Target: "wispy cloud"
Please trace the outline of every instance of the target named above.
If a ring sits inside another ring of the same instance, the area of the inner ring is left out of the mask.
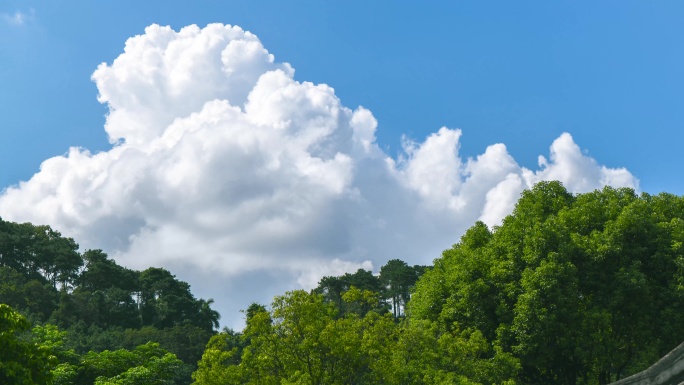
[[[34,17],[35,13],[35,9],[30,9],[28,13],[17,11],[12,14],[8,13],[0,13],[0,20],[3,22],[12,26],[21,26],[26,24],[30,20]]]

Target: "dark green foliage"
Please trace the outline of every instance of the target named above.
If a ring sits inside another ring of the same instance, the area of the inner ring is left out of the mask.
[[[354,273],[346,273],[340,277],[327,276],[320,279],[318,287],[313,291],[324,296],[325,301],[335,304],[339,312],[340,317],[351,311],[363,317],[369,310],[381,314],[392,309],[395,319],[402,315],[403,310],[410,297],[410,293],[418,279],[426,270],[425,266],[409,266],[404,262],[396,259],[390,261],[380,269],[380,276],[375,276],[369,271],[360,268]],[[376,303],[370,304],[366,303],[361,307],[359,303],[343,301],[343,295],[352,288],[356,288],[363,291],[367,291],[378,294]]]
[[[78,246],[73,239],[62,237],[60,233],[52,229],[48,226],[36,226],[34,234],[32,238],[31,257],[30,261],[34,261],[39,272],[56,288],[59,282],[61,289],[65,291],[70,289],[78,275],[78,269],[83,265],[83,261],[77,250]]]
[[[247,322],[254,316],[263,312],[266,312],[267,310],[265,306],[257,303],[253,303],[243,312],[245,313]]]
[[[218,327],[219,314],[210,308],[212,301],[196,300],[190,291],[190,286],[185,282],[177,280],[169,271],[159,268],[149,268],[140,273],[139,279],[141,316],[143,325],[150,325],[161,329],[179,325],[189,324],[203,328],[209,332]]]
[[[35,238],[36,228],[29,223],[20,224],[3,221],[0,217],[0,266],[10,267],[30,279],[37,278],[45,279],[37,272],[37,261],[32,258],[32,247],[35,242]]]
[[[138,287],[138,279],[139,273],[120,266],[114,261],[108,258],[107,254],[100,250],[88,250],[83,253],[83,258],[85,262],[85,268],[78,278],[78,284],[80,289],[91,292],[107,290],[111,288],[117,288],[129,292],[135,292]]]
[[[29,223],[18,224],[0,220],[0,303],[8,304],[37,324],[51,323],[68,332],[60,340],[59,346],[76,355],[96,354],[104,350],[117,351],[124,349],[130,351],[151,341],[157,342],[166,351],[174,353],[182,360],[183,383],[190,383],[189,374],[201,357],[205,345],[218,327],[219,314],[211,308],[213,301],[193,297],[188,284],[177,279],[168,270],[153,268],[140,272],[121,267],[100,250],[87,250],[81,255],[75,242],[47,226],[35,226]],[[62,384],[70,384],[82,374],[76,362],[64,362],[60,356],[60,365],[55,371]],[[152,380],[144,375],[148,369],[137,370],[112,382],[145,383]],[[155,366],[174,365],[174,361],[160,355]]]
[[[0,267],[9,267],[25,276],[29,280],[36,279],[48,281],[55,288],[59,285],[61,289],[66,290],[70,288],[77,276],[79,268],[84,264],[77,251],[78,246],[73,239],[62,237],[60,233],[47,226],[35,226],[29,223],[19,224],[0,220]]]
[[[34,318],[38,321],[45,321],[56,308],[59,296],[57,291],[49,284],[45,280],[39,279],[32,279],[14,269],[8,266],[2,266],[0,269],[0,301],[25,314],[30,318]]]
[[[178,321],[183,322],[187,322],[186,318],[193,312],[194,299],[190,293],[189,286],[186,282],[177,281],[173,275],[165,269],[157,268],[149,268],[142,272],[139,277],[141,298],[141,313],[143,324],[163,328],[171,326]]]
[[[174,354],[185,363],[189,363],[194,367],[196,363],[200,360],[206,344],[214,333],[193,325],[178,325],[165,329],[159,329],[149,326],[144,327],[140,329],[127,329],[121,333],[116,333],[121,335],[118,347],[129,349],[142,344],[152,341],[158,342],[162,348]]]
[[[357,312],[360,316],[364,316],[366,312],[372,310],[379,313],[383,313],[387,311],[387,306],[378,295],[376,303],[369,306],[360,307],[343,300],[343,295],[353,287],[362,290],[366,290],[376,293],[380,293],[383,289],[380,279],[367,270],[359,269],[354,274],[346,273],[340,277],[326,276],[321,279],[318,286],[314,291],[319,294],[322,294],[325,301],[333,304],[337,307],[339,316],[342,316],[349,312]]]
[[[78,246],[73,239],[62,237],[60,233],[47,226],[35,226],[29,223],[19,224],[0,220],[0,302],[9,304],[36,317],[42,322],[49,321],[63,328],[67,328],[79,321],[102,328],[116,327],[127,328],[138,328],[142,326],[153,326],[159,328],[168,328],[178,325],[194,325],[210,332],[218,327],[218,313],[211,309],[212,300],[195,299],[187,283],[176,279],[169,271],[158,268],[150,268],[142,272],[133,271],[118,265],[100,250],[87,250],[82,255],[78,253]]]
[[[384,299],[388,300],[390,304],[395,318],[401,316],[406,305],[410,298],[410,294],[419,277],[423,274],[426,268],[418,265],[412,267],[408,265],[402,260],[394,259],[387,262],[380,270],[379,280],[383,286],[380,292]]]

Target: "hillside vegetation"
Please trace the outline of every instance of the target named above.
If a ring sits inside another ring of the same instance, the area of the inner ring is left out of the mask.
[[[666,194],[637,196],[632,190],[607,188],[587,194],[571,195],[558,182],[543,182],[523,194],[512,214],[493,230],[479,222],[469,229],[457,244],[442,254],[417,282],[406,305],[406,317],[397,317],[382,309],[382,296],[371,284],[347,288],[338,293],[324,287],[312,292],[294,291],[275,298],[269,309],[256,305],[246,311],[247,326],[242,333],[224,332],[212,338],[194,376],[197,384],[561,384],[606,384],[645,368],[684,340],[684,198]]]
[[[217,316],[207,301],[193,298],[186,283],[178,281],[167,270],[152,268],[139,273],[119,266],[98,249],[79,254],[75,243],[47,227],[0,222],[0,301],[19,311],[0,305],[2,343],[17,349],[17,355],[0,355],[0,383],[155,384],[184,384],[193,381],[198,385],[239,384],[526,384],[603,385],[644,369],[684,340],[684,213],[684,198],[668,194],[638,196],[632,190],[607,188],[586,194],[570,195],[559,182],[542,182],[523,194],[512,213],[495,229],[478,222],[430,267],[412,266],[393,258],[376,275],[364,269],[338,277],[324,277],[314,291],[292,291],[276,297],[269,306],[255,303],[245,310],[246,326],[243,331],[215,331]],[[12,373],[26,382],[7,380]],[[36,326],[32,331],[26,317]]]
[[[164,358],[167,353],[173,354],[177,368],[174,375],[182,383],[188,383],[207,342],[218,327],[219,314],[211,308],[212,300],[197,299],[192,294],[188,284],[175,278],[169,271],[159,268],[150,268],[143,271],[135,271],[120,266],[100,250],[88,250],[79,254],[78,243],[47,226],[38,226],[28,223],[18,224],[0,220],[0,303],[6,305],[2,310],[3,318],[14,320],[2,326],[4,330],[14,330],[26,334],[30,323],[38,327],[31,338],[21,334],[21,339],[29,341],[36,339],[44,345],[53,347],[54,353],[63,364],[56,372],[57,383],[90,385],[99,376],[115,376],[153,357]],[[5,365],[4,359],[0,364],[0,384],[22,384],[15,369]],[[117,364],[112,363],[102,364],[110,367],[105,371],[99,371],[93,366],[97,360],[110,361],[108,354],[117,352],[128,356]],[[28,379],[28,384],[45,382]],[[100,359],[94,352],[105,352]],[[145,345],[153,341],[155,346]]]

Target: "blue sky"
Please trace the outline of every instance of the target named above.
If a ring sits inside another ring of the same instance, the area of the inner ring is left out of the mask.
[[[102,248],[121,264],[138,269],[162,265],[189,282],[200,297],[213,297],[226,325],[241,325],[239,310],[293,288],[311,288],[323,275],[338,275],[361,268],[377,271],[388,259],[399,258],[411,264],[428,264],[478,219],[493,227],[511,211],[520,192],[541,180],[560,180],[575,194],[604,186],[637,187],[646,192],[683,194],[684,88],[684,2],[588,1],[521,2],[215,1],[188,2],[174,1],[61,2],[24,0],[0,3],[0,218],[51,225],[86,248]]]
[[[684,85],[684,4],[678,1],[648,2],[637,1],[471,2],[352,2],[268,1],[64,2],[20,0],[2,2],[0,10],[4,15],[25,14],[22,26],[0,21],[0,165],[0,185],[5,186],[30,178],[44,159],[65,153],[69,146],[81,146],[97,151],[109,148],[102,126],[106,109],[96,101],[97,90],[89,78],[99,63],[112,61],[121,51],[126,38],[139,34],[152,22],[179,28],[192,23],[203,26],[211,22],[236,24],[256,34],[277,60],[291,63],[296,69],[296,78],[331,85],[345,104],[369,108],[379,121],[378,144],[395,154],[402,134],[420,140],[442,126],[463,129],[462,153],[474,156],[491,143],[504,142],[519,163],[531,167],[559,133],[569,131],[580,146],[606,165],[625,167],[638,177],[643,191],[684,194],[684,180],[679,169],[683,165]]]

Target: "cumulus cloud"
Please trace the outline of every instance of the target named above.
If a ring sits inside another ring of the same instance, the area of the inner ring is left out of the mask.
[[[380,150],[375,141],[376,120],[368,109],[344,107],[330,86],[294,80],[294,70],[289,64],[276,62],[256,36],[236,26],[213,24],[201,29],[193,25],[177,31],[154,24],[127,41],[123,53],[110,64],[102,63],[91,76],[99,91],[98,99],[109,106],[105,127],[113,148],[95,155],[82,148],[71,148],[67,154],[44,161],[40,170],[29,180],[8,188],[0,195],[0,215],[7,220],[47,223],[79,241],[83,248],[103,248],[124,265],[136,268],[165,266],[200,289],[200,295],[215,298],[229,325],[239,318],[237,311],[255,300],[268,302],[271,296],[286,289],[315,286],[320,276],[381,267],[387,259],[400,258],[412,263],[428,263],[478,219],[494,226],[511,211],[520,193],[540,180],[559,179],[573,192],[587,191],[605,185],[638,187],[638,181],[627,170],[606,168],[584,154],[569,134],[563,134],[551,144],[549,159],[540,156],[538,171],[520,167],[502,144],[491,145],[480,156],[464,159],[459,153],[462,131],[444,127],[421,142],[404,140],[404,155],[395,160]]]

